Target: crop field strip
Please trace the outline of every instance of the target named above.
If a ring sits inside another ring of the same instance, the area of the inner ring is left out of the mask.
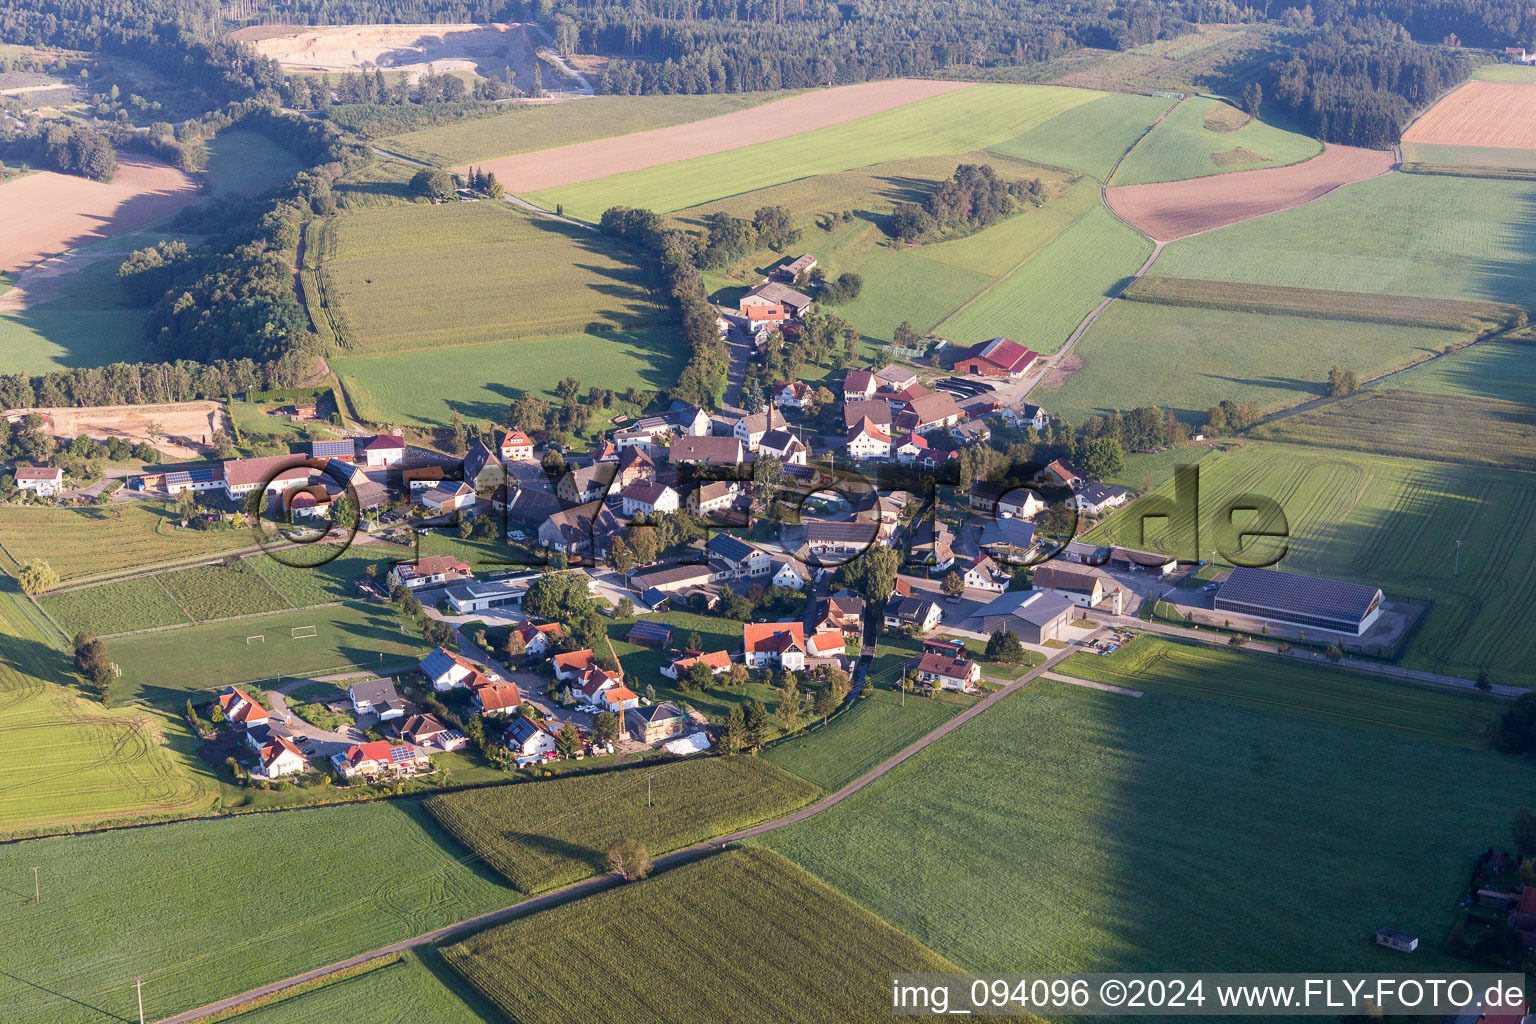
[[[520,891],[536,893],[603,872],[607,848],[621,838],[639,839],[654,856],[775,817],[811,801],[820,792],[815,786],[757,758],[698,757],[644,770],[633,769],[440,795],[429,798],[424,805],[452,836],[479,855]],[[648,775],[654,776],[648,788],[653,804],[647,807]]]
[[[1089,175],[1103,182],[1124,154],[1175,101],[1171,98],[1122,94],[1111,94],[1070,109],[1011,139],[991,146],[992,151],[1008,156],[1071,169]]]
[[[111,508],[55,509],[32,507],[8,508],[0,523],[0,551],[6,559],[0,567],[13,573],[18,566],[36,560],[47,561],[66,583],[73,579],[204,555],[212,556],[235,547],[252,547],[253,540],[247,531],[209,531],[181,530],[174,525],[176,518],[165,505],[135,501]]]
[[[1198,96],[1185,99],[1131,152],[1114,176],[1113,185],[1145,184],[1192,179],[1234,171],[1284,166],[1310,159],[1323,151],[1317,140],[1249,118],[1222,100]],[[1208,125],[1237,126],[1228,130],[1214,130]]]
[[[1471,80],[1464,83],[1444,96],[1414,121],[1403,134],[1403,142],[1411,144],[1465,145],[1529,150],[1536,149],[1536,87],[1524,83]]]
[[[7,1001],[7,1024],[93,1024],[105,1018],[134,1016],[134,975],[143,976],[146,1015],[163,1016],[508,904],[517,896],[440,829],[414,800],[341,806],[26,842],[0,847],[0,874],[17,880],[41,862],[46,917],[13,899],[10,924],[26,921],[29,941],[9,954],[7,971],[31,984],[14,986]],[[236,877],[248,899],[217,900],[188,914],[186,894],[224,892]],[[278,891],[304,892],[304,913],[295,913],[291,901],[258,897]],[[102,914],[103,906],[134,906],[134,914]],[[366,884],[337,884],[341,878],[367,879]],[[110,873],[91,867],[111,862]]]
[[[1523,568],[1536,558],[1536,531],[1531,530],[1536,483],[1529,474],[1257,442],[1201,461],[1201,506],[1212,516],[1230,500],[1249,493],[1273,497],[1286,515],[1290,535],[1280,569],[1380,586],[1390,599],[1432,606],[1401,662],[1405,666],[1473,678],[1485,666],[1497,680],[1514,685],[1536,685],[1536,673],[1530,668],[1536,634],[1536,579]],[[1135,528],[1134,515],[1117,515],[1088,535],[1099,542],[1139,543],[1140,538],[1120,535]],[[1460,576],[1454,575],[1455,541],[1461,539]],[[1202,522],[1202,536],[1210,539],[1213,522]],[[1147,539],[1156,547],[1164,534],[1154,533]],[[1176,528],[1189,528],[1181,516]],[[1153,493],[1171,494],[1171,486]]]
[[[550,210],[562,203],[566,210],[591,221],[612,205],[626,205],[670,212],[792,180],[905,158],[969,152],[1007,141],[1068,109],[1104,95],[1089,91],[1037,86],[977,85],[863,118],[775,141],[563,187],[534,192],[525,197]]]
[[[1152,689],[1139,701],[1043,679],[821,815],[758,839],[969,971],[1234,970],[1261,960],[1273,970],[1392,970],[1393,954],[1368,942],[1381,920],[1405,921],[1420,935],[1444,935],[1455,918],[1466,881],[1461,867],[1503,834],[1502,821],[1536,780],[1531,764],[1503,756]],[[1263,876],[1268,904],[1309,908],[1306,915],[1283,914],[1253,929],[1250,880]],[[1419,842],[1424,835],[1452,837],[1440,870],[1427,870]],[[1426,943],[1424,969],[1454,969],[1458,962],[1437,943]],[[1266,662],[1245,658],[1241,664],[1257,677],[1243,689],[1261,690]],[[1372,808],[1371,828],[1359,828],[1360,808]]]
[[[1229,282],[1158,276],[1149,274],[1132,283],[1123,294],[1127,300],[1243,312],[1348,320],[1478,333],[1510,326],[1524,310],[1517,305],[1284,287],[1250,284],[1235,286]]]
[[[512,1020],[531,1024],[589,1018],[615,1022],[732,1020],[745,1022],[866,1021],[889,1015],[889,979],[894,972],[953,972],[957,967],[770,850],[740,849],[712,855],[629,886],[594,895],[488,930],[444,949],[444,958]],[[655,943],[613,941],[607,925],[622,920],[633,934],[656,936]],[[623,984],[590,984],[588,964],[600,964]]]

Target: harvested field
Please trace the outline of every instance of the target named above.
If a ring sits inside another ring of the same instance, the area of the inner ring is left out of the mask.
[[[510,192],[521,193],[599,179],[616,174],[750,146],[850,121],[948,92],[970,87],[968,83],[897,79],[812,92],[741,111],[681,125],[609,139],[598,140],[482,163],[480,169],[494,172]]]
[[[1536,148],[1536,85],[1512,82],[1469,81],[1445,96],[1415,121],[1403,135],[1403,143],[1454,145],[1527,149]]]
[[[62,439],[72,439],[82,433],[98,441],[118,437],[130,443],[150,442],[149,426],[158,423],[159,429],[154,438],[154,447],[166,454],[181,458],[200,458],[208,452],[204,445],[215,430],[228,429],[228,421],[222,404],[210,401],[195,401],[186,403],[69,408],[40,408],[5,410],[8,419],[28,413],[38,413],[45,418],[44,432]]]
[[[1170,305],[1391,324],[1400,326],[1481,332],[1511,325],[1524,310],[1516,305],[1252,284],[1237,286],[1227,282],[1147,275],[1133,282],[1123,294],[1124,299]]]
[[[1320,156],[1293,166],[1238,172],[1187,181],[1110,187],[1105,193],[1110,207],[1124,220],[1158,241],[1170,241],[1309,203],[1344,185],[1387,173],[1395,161],[1392,152],[1327,145]]]
[[[313,27],[289,25],[254,26],[233,32],[230,38],[251,44],[260,54],[277,60],[285,70],[303,72],[341,72],[378,69],[404,70],[414,77],[424,72],[470,71],[485,77],[501,78],[504,68],[511,66],[517,86],[530,87],[535,54],[523,24],[469,24],[453,25],[409,24]]]
[[[195,182],[183,172],[143,156],[119,154],[115,178],[110,184],[52,172],[29,174],[0,186],[0,222],[7,226],[0,238],[0,272],[12,272],[80,245],[134,229],[167,216],[196,201],[198,195]]]

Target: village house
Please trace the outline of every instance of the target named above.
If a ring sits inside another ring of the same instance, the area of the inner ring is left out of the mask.
[[[740,465],[745,461],[745,448],[739,437],[689,436],[676,438],[671,445],[668,456],[673,465],[688,464],[701,464],[717,466]]]
[[[665,701],[651,706],[630,708],[626,714],[627,726],[632,738],[647,745],[658,743],[686,732],[689,727],[689,717],[674,704]]]
[[[773,561],[770,571],[770,583],[774,586],[784,587],[801,591],[810,581],[809,573],[806,567],[795,558],[786,558]]]
[[[1068,461],[1061,459],[1057,459],[1050,463],[1043,472],[1047,481],[1053,481],[1076,490],[1088,482],[1086,478]]]
[[[893,438],[892,445],[892,453],[900,464],[911,464],[929,447],[926,439],[916,432],[908,432]]]
[[[638,482],[656,480],[657,474],[656,465],[647,453],[647,449],[639,447],[631,447],[621,450],[617,457],[617,472],[613,486],[622,489]]]
[[[438,465],[408,468],[401,471],[401,482],[413,497],[424,491],[441,485],[447,477],[445,467]]]
[[[980,679],[980,667],[977,663],[940,653],[928,652],[907,664],[907,671],[916,673],[919,683],[967,693],[975,692]]]
[[[618,466],[613,463],[595,463],[574,468],[561,477],[556,488],[556,495],[568,505],[574,506],[602,500],[608,493],[618,472]]]
[[[376,678],[353,682],[348,686],[347,695],[354,711],[358,715],[374,714],[381,721],[402,717],[406,714],[406,704],[397,691],[392,680]]]
[[[845,445],[848,456],[856,460],[881,460],[889,458],[891,449],[891,437],[865,417],[849,430]]]
[[[719,560],[721,565],[714,574],[714,579],[726,579],[739,580],[756,578],[767,574],[771,571],[772,559],[769,553],[726,533],[715,533],[710,538],[707,549],[712,562]]]
[[[748,451],[755,451],[764,435],[771,431],[787,429],[788,423],[776,406],[769,406],[761,412],[747,415],[736,420],[732,428],[733,436],[739,439]]]
[[[847,638],[857,641],[863,639],[865,603],[864,599],[844,590],[818,602],[814,626],[817,631],[837,630]]]
[[[769,667],[797,671],[804,667],[806,648],[803,623],[798,622],[786,623],[745,623],[743,627],[744,633],[744,662],[748,668],[762,668]]]
[[[496,488],[506,482],[505,471],[495,453],[477,436],[471,442],[463,463],[463,480],[471,486],[479,496],[489,497]]]
[[[918,379],[916,372],[901,366],[893,364],[884,367],[874,373],[875,382],[879,390],[893,392],[899,392],[917,383]]]
[[[542,655],[547,653],[554,642],[563,636],[561,624],[557,622],[535,624],[525,618],[514,628],[524,645],[524,653],[530,655]]]
[[[812,388],[804,382],[799,380],[776,383],[771,390],[772,402],[781,408],[803,408],[813,392]]]
[[[601,694],[622,684],[622,673],[605,670],[595,664],[580,673],[567,684],[567,698],[583,704],[598,703]]]
[[[428,586],[442,585],[473,577],[469,566],[452,555],[438,555],[420,558],[413,562],[407,562],[397,565],[393,571],[403,585],[412,590]]]
[[[979,541],[981,549],[997,558],[1018,562],[1024,561],[1035,545],[1035,525],[1021,519],[1009,517],[992,519],[984,522]]]
[[[520,461],[532,461],[534,445],[532,441],[524,432],[517,430],[509,430],[503,437],[500,447],[500,455],[503,462]]]
[[[1115,486],[1107,486],[1099,482],[1092,482],[1087,484],[1072,497],[1070,503],[1077,511],[1087,514],[1100,514],[1113,508],[1122,506],[1128,499],[1128,494],[1123,487]]]
[[[437,647],[418,663],[420,669],[432,684],[435,691],[442,692],[467,686],[469,679],[479,671],[478,667],[467,659],[442,647]]]
[[[624,487],[619,493],[622,504],[622,514],[628,518],[638,514],[651,515],[676,511],[681,507],[678,495],[674,489],[666,485],[649,481],[640,481]]]
[[[964,584],[968,588],[1000,593],[1004,592],[1011,581],[1011,574],[995,562],[991,557],[983,555],[970,563],[965,569],[963,575]]]
[[[901,409],[893,415],[893,429],[925,433],[952,427],[960,421],[961,413],[953,397],[946,392],[938,392],[913,398],[905,403]]]
[[[728,510],[734,506],[741,489],[739,482],[732,480],[707,482],[697,487],[689,493],[687,502],[689,510],[695,517]]]
[[[752,307],[763,307],[782,306],[788,316],[797,318],[802,316],[813,300],[808,296],[784,284],[777,282],[769,282],[751,289],[740,299],[738,307],[741,316],[749,318]]]
[[[998,337],[971,347],[963,352],[953,365],[953,371],[958,374],[974,374],[984,376],[1019,378],[1031,368],[1039,357],[1029,349],[1006,338]]]
[[[591,669],[598,666],[593,651],[589,648],[555,655],[552,663],[556,680],[569,682],[577,679]]]
[[[951,450],[942,450],[930,448],[918,455],[914,463],[918,469],[931,472],[935,471],[949,463],[958,459],[958,452]]]
[[[990,439],[992,432],[990,427],[980,419],[963,423],[958,423],[950,428],[950,436],[963,445],[968,446],[983,443]]]
[[[942,610],[936,602],[916,595],[910,595],[903,597],[893,597],[887,604],[884,615],[884,623],[887,628],[896,629],[907,629],[916,636],[927,632],[938,625],[942,619]]]
[[[756,451],[758,457],[770,456],[778,458],[784,465],[806,465],[808,457],[807,448],[799,439],[785,430],[772,430],[762,435],[758,443]]]
[[[325,486],[316,484],[308,487],[290,489],[284,496],[284,504],[296,522],[301,519],[322,517],[329,514],[333,498]]]
[[[936,519],[926,519],[914,529],[910,550],[910,560],[941,572],[948,570],[954,564],[953,534],[947,524]]]
[[[516,753],[519,758],[534,758],[552,754],[558,749],[554,733],[542,721],[529,718],[523,715],[516,715],[509,723],[503,735],[503,743]]]
[[[515,713],[523,702],[519,687],[513,682],[492,682],[488,680],[473,687],[471,705],[475,711],[484,716],[505,716]]]
[[[728,651],[722,650],[706,653],[687,649],[682,655],[663,665],[660,671],[662,675],[672,680],[676,680],[687,674],[696,663],[702,663],[710,668],[712,675],[718,676],[727,673],[731,667],[731,659]]]
[[[846,653],[846,640],[842,633],[836,630],[828,630],[814,633],[806,640],[806,653],[809,658],[818,659],[830,659],[840,657]]]
[[[416,714],[407,719],[400,728],[400,736],[409,743],[419,746],[436,745],[438,738],[452,731],[432,714]]]
[[[600,502],[593,502],[556,512],[539,524],[535,533],[538,543],[549,550],[563,552],[573,559],[590,555],[595,561],[606,557],[611,538],[623,531],[623,524]]]
[[[872,371],[865,369],[848,370],[845,376],[843,387],[843,399],[845,403],[858,400],[871,400],[877,391],[877,383]]]
[[[630,690],[621,682],[615,681],[613,685],[604,687],[596,694],[597,702],[602,709],[619,717],[621,728],[624,721],[624,712],[640,706],[640,696]]]
[[[474,508],[477,500],[476,491],[469,485],[459,481],[444,481],[419,493],[416,498],[417,503],[432,511],[441,512]]]
[[[390,775],[408,775],[421,768],[428,767],[430,763],[425,756],[417,755],[409,746],[391,744],[387,739],[353,745],[332,757],[332,762],[338,773],[349,779],[361,775],[369,778]]]
[[[865,419],[888,433],[892,423],[893,416],[890,402],[883,397],[866,400],[857,400],[845,403],[843,408],[845,429],[851,429]]]
[[[218,697],[211,707],[217,707],[230,725],[240,729],[247,729],[266,724],[270,717],[268,711],[243,690],[236,686],[228,686]]]
[[[806,545],[809,552],[819,556],[835,555],[850,556],[861,554],[877,543],[881,525],[874,521],[827,522],[818,520],[811,520],[804,523]]]
[[[1013,426],[1021,430],[1031,427],[1038,431],[1043,431],[1048,424],[1050,417],[1041,407],[1032,403],[1026,402],[1017,408],[1005,408],[1002,413],[1003,417]]]
[[[1123,614],[1126,590],[1105,573],[1095,568],[1053,564],[1041,565],[1035,570],[1032,583],[1034,589],[1050,592],[1066,599],[1083,608],[1097,608],[1101,606],[1112,615]]]
[[[309,767],[308,760],[294,743],[285,736],[274,733],[269,735],[258,751],[258,762],[254,773],[269,779],[274,779],[307,771]]]

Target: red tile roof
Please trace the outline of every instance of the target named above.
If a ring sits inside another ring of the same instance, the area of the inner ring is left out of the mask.
[[[502,710],[519,706],[522,702],[522,697],[519,689],[515,683],[508,682],[500,683],[485,682],[473,688],[474,697],[480,702],[482,710],[487,711]]]
[[[744,623],[744,644],[746,653],[763,652],[774,652],[781,653],[794,647],[804,650],[805,646],[804,628],[801,622],[791,623]]]

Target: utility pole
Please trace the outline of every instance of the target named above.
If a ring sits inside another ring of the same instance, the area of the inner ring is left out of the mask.
[[[135,980],[138,1003],[139,1024],[144,1024],[144,1018],[142,998],[142,979],[137,976]]]
[[[1459,554],[1462,543],[1461,539],[1457,539],[1456,543],[1454,576],[1459,578]]]
[[[652,808],[652,785],[653,773],[647,772],[645,776],[647,780],[647,806]]]
[[[38,873],[40,868],[34,866],[34,882],[35,894],[33,904],[40,904],[40,886]]]

